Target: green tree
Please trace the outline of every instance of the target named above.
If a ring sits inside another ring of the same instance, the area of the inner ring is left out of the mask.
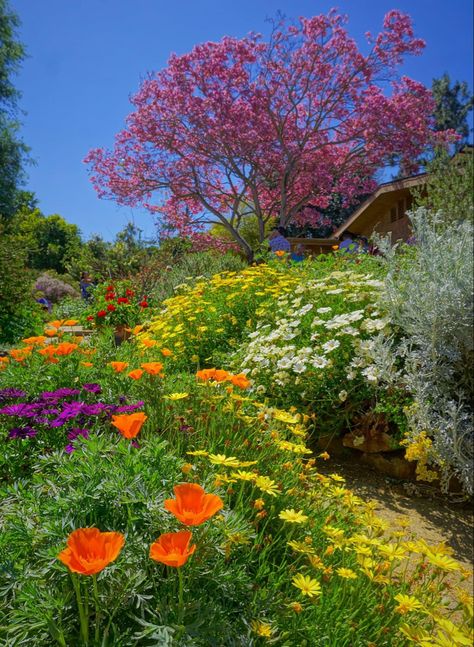
[[[453,129],[461,136],[461,140],[455,145],[458,151],[468,140],[469,136],[468,114],[473,109],[474,101],[473,95],[469,92],[467,83],[463,82],[455,81],[451,88],[451,81],[449,76],[446,72],[443,76],[438,79],[433,79],[432,86],[432,91],[436,106],[434,114],[436,130],[441,131],[449,129]]]
[[[67,263],[79,250],[82,244],[80,232],[77,226],[68,222],[58,214],[44,216],[37,207],[32,211],[26,206],[17,213],[12,220],[10,229],[18,239],[22,241],[27,251],[27,264],[31,269],[40,270],[52,269],[61,274],[67,272]]]
[[[18,112],[17,104],[20,94],[12,82],[12,76],[17,73],[21,63],[25,56],[24,46],[16,38],[16,30],[19,24],[18,18],[10,9],[6,0],[0,0],[0,216],[7,218],[12,217],[15,211],[17,190],[24,180],[24,174],[23,169],[27,156],[28,149],[18,135],[19,123],[17,118]]]
[[[138,272],[156,250],[154,246],[147,243],[141,236],[141,230],[132,223],[128,223],[117,235],[114,242],[104,241],[100,235],[94,235],[82,245],[67,264],[68,271],[74,278],[79,279],[80,273],[87,270],[96,280],[121,279],[129,278]]]
[[[443,212],[443,226],[453,222],[473,221],[474,213],[473,181],[474,161],[473,147],[465,147],[464,151],[457,153],[452,159],[445,149],[437,150],[433,158],[427,165],[428,180],[424,186],[418,189],[413,189],[414,207],[425,207],[431,213]]]
[[[41,309],[34,300],[32,293],[33,274],[26,266],[27,251],[19,238],[9,235],[5,230],[4,226],[0,223],[0,344],[14,342],[26,334],[32,334],[36,327],[41,324]]]

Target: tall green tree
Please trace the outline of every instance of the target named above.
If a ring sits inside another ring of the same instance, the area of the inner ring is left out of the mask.
[[[81,248],[82,242],[79,229],[76,225],[69,223],[57,213],[45,217],[38,208],[31,210],[26,206],[14,216],[10,223],[10,231],[13,237],[21,240],[27,252],[27,264],[29,268],[36,270],[43,270],[52,269],[61,274],[67,272],[67,265],[71,258],[75,256]]]
[[[461,136],[461,140],[455,145],[458,151],[468,140],[470,131],[468,121],[468,116],[474,105],[474,97],[469,91],[468,86],[466,82],[455,81],[451,87],[450,76],[446,73],[441,77],[432,81],[432,91],[436,106],[434,115],[436,124],[435,126],[436,130],[441,131],[449,129],[453,129]]]
[[[18,17],[11,11],[6,0],[0,0],[0,217],[9,218],[15,213],[17,190],[24,180],[24,167],[27,157],[28,149],[19,136],[18,101],[20,94],[13,84],[12,78],[18,71],[21,63],[25,56],[24,46],[17,40],[16,33],[19,23]]]

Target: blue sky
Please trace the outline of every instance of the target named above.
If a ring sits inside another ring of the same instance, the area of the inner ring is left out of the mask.
[[[10,6],[23,22],[18,34],[29,55],[14,83],[22,93],[21,107],[24,111],[22,135],[37,165],[29,168],[28,189],[34,191],[44,214],[58,213],[70,222],[77,224],[85,237],[97,232],[110,241],[128,221],[133,221],[150,237],[154,231],[152,217],[144,211],[119,207],[112,202],[98,199],[89,181],[83,159],[90,148],[113,145],[114,135],[123,127],[125,117],[131,110],[129,96],[135,93],[147,72],[162,69],[171,52],[186,53],[198,42],[220,39],[223,35],[242,36],[252,30],[267,34],[269,27],[265,20],[280,11],[289,17],[308,16],[327,12],[333,5],[349,15],[349,32],[362,43],[365,31],[379,32],[384,14],[394,7],[410,14],[415,22],[416,34],[428,41],[423,56],[408,58],[402,72],[430,86],[432,80],[447,71],[452,79],[467,80],[472,88],[473,39],[472,35],[473,13],[472,0],[335,0],[237,0],[45,0],[10,0]]]

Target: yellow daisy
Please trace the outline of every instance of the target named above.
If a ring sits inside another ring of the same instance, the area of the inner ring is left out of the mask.
[[[182,393],[174,393],[167,395],[164,396],[164,398],[174,401],[183,399],[188,397],[189,393],[184,392]]]
[[[395,595],[395,600],[400,603],[395,607],[395,611],[403,615],[408,612],[422,609],[423,607],[422,603],[414,597],[409,595],[401,594]]]
[[[351,569],[342,567],[337,569],[337,574],[341,577],[347,579],[357,579],[357,574]]]
[[[209,459],[212,464],[225,466],[228,467],[240,467],[240,462],[237,458],[232,456],[227,458],[225,455],[217,454],[209,454]]]
[[[266,476],[258,476],[255,481],[255,485],[262,491],[272,496],[276,496],[280,493],[277,485],[275,481]]]
[[[292,523],[303,523],[308,520],[308,516],[302,513],[302,511],[296,511],[293,509],[287,509],[279,512],[279,518],[285,521]]]
[[[300,573],[293,577],[292,582],[294,586],[300,589],[301,593],[311,598],[321,595],[321,587],[318,581],[308,576]]]

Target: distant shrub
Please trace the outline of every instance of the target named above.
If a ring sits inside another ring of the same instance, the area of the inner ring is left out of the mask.
[[[208,278],[216,274],[226,271],[239,271],[248,265],[239,255],[229,252],[223,254],[212,251],[203,251],[205,252],[188,253],[183,255],[178,262],[161,269],[153,288],[149,290],[154,299],[157,303],[169,297],[174,295],[174,288],[191,278],[200,277],[204,277]]]
[[[88,304],[85,300],[74,297],[66,296],[58,303],[53,308],[51,316],[52,319],[80,319],[88,308]]]
[[[71,285],[60,279],[45,272],[38,277],[35,283],[35,289],[43,293],[46,299],[52,303],[56,304],[57,303],[66,297],[75,298],[79,298],[79,293]]]

